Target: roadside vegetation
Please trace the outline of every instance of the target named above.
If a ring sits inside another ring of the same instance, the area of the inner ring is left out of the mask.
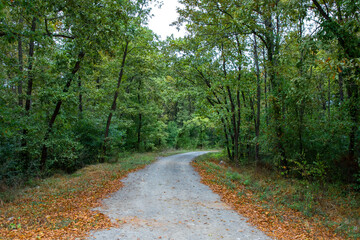
[[[185,151],[168,151],[163,153],[142,153],[122,154],[113,158],[110,163],[102,163],[88,166],[71,174],[57,174],[46,179],[34,179],[26,187],[18,188],[13,187],[2,191],[0,194],[1,198],[0,207],[0,233],[1,239],[75,239],[84,237],[92,230],[109,228],[116,225],[116,223],[112,223],[107,216],[93,210],[93,208],[100,206],[101,200],[107,197],[112,193],[120,189],[122,185],[120,181],[123,178],[130,172],[137,170],[153,162],[160,156],[167,156]]]
[[[202,177],[202,181],[222,196],[224,201],[230,203],[235,210],[249,218],[249,221],[271,236],[281,239],[358,239],[360,235],[359,225],[360,221],[360,193],[348,189],[352,187],[342,183],[325,183],[321,185],[317,182],[304,179],[283,177],[279,172],[275,172],[262,166],[257,167],[245,162],[237,166],[230,163],[223,153],[211,153],[199,157],[192,163]]]

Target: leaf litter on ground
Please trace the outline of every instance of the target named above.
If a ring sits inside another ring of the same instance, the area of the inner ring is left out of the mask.
[[[225,165],[217,160],[211,158],[203,161],[194,161],[192,164],[196,171],[200,174],[202,183],[209,186],[213,191],[221,196],[222,200],[229,205],[240,214],[247,218],[247,221],[271,237],[277,239],[345,239],[336,233],[334,228],[325,227],[314,218],[308,217],[298,211],[283,206],[281,210],[277,208],[272,208],[271,203],[259,200],[251,190],[247,186],[249,181],[245,180],[243,183],[236,181],[226,182],[226,174],[230,166]]]
[[[8,203],[3,203],[0,207],[0,233],[1,239],[82,239],[86,237],[91,230],[108,229],[119,224],[112,221],[105,215],[92,209],[101,206],[101,200],[105,198],[122,187],[121,179],[125,177],[129,173],[137,170],[156,160],[158,154],[154,153],[149,154],[133,154],[124,158],[113,164],[107,163],[88,166],[71,175],[58,175],[44,180],[36,187],[25,189],[21,192],[21,196]]]

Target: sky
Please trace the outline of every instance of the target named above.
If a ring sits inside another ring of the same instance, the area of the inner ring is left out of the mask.
[[[152,12],[151,12],[154,16],[150,19],[149,24],[149,28],[154,31],[157,35],[160,35],[161,39],[165,40],[168,35],[169,37],[172,33],[175,37],[183,37],[185,34],[186,30],[183,28],[179,31],[178,32],[175,26],[169,26],[172,22],[176,21],[179,15],[176,11],[176,6],[181,7],[181,3],[180,5],[177,0],[163,0],[163,4],[161,8],[160,9],[156,6],[152,5]]]

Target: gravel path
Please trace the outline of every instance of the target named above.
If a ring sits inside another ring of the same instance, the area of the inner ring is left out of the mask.
[[[177,240],[227,239],[231,240],[246,239],[270,239],[265,234],[246,223],[246,218],[239,215],[225,204],[221,202],[220,197],[212,192],[210,188],[200,183],[200,177],[189,164],[193,158],[207,152],[191,152],[162,158],[144,169],[130,174],[123,182],[125,186],[109,198],[103,201],[103,207],[98,209],[115,221],[121,222],[120,228],[116,228],[92,233],[90,239],[123,239],[128,240],[172,239]]]

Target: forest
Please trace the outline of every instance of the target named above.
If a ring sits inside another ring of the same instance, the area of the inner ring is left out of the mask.
[[[2,0],[0,6],[0,183],[8,186],[36,177],[47,177],[59,172],[71,173],[89,164],[111,161],[113,155],[121,152],[145,152],[173,148],[179,149],[212,148],[222,149],[228,160],[236,165],[249,164],[279,172],[285,177],[292,177],[320,182],[339,182],[351,183],[355,190],[360,188],[359,156],[360,144],[359,126],[360,42],[360,2],[355,0],[280,0],[246,1],[230,0],[212,1],[179,0],[185,7],[178,9],[180,16],[173,26],[186,26],[188,34],[182,38],[169,37],[163,41],[146,26],[150,15],[150,0],[68,0],[64,1],[46,0]]]

